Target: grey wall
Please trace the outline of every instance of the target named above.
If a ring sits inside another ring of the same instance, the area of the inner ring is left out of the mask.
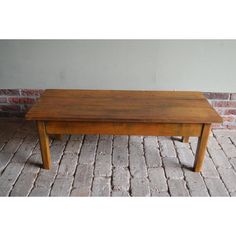
[[[70,88],[113,89],[135,89],[158,90],[194,90],[224,92],[236,92],[236,40],[142,40],[0,40],[0,88]]]

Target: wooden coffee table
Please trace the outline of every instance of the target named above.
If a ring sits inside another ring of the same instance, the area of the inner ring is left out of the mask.
[[[210,128],[212,123],[221,123],[222,119],[210,105],[204,96],[201,92],[148,91],[128,91],[106,90],[66,90],[50,89],[45,91],[38,101],[29,111],[26,115],[26,119],[37,121],[43,164],[44,169],[50,169],[51,163],[49,144],[49,135],[74,134],[99,134],[122,135],[137,135],[160,136],[182,136],[184,142],[188,142],[188,137],[193,136],[198,137],[198,142],[194,167],[194,171],[199,172],[202,166],[205,154]]]

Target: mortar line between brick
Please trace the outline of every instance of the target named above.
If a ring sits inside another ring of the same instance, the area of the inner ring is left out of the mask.
[[[236,147],[236,142],[235,144],[231,137],[229,137],[230,142],[231,140],[232,145]]]
[[[83,146],[85,141],[86,135],[83,135],[82,142],[81,140],[81,145],[79,151],[77,155],[78,156],[75,169],[73,175],[72,174],[73,180],[71,186],[70,193],[69,191],[69,195],[70,197],[73,190],[75,181],[75,177],[77,170],[77,169],[79,165],[79,160],[81,155],[82,147]],[[63,154],[64,156],[64,151]]]
[[[111,180],[111,193],[112,193],[114,188],[113,181],[113,177],[115,166],[113,165],[114,155],[113,156],[114,152],[114,139],[115,135],[113,135],[112,146],[112,150],[111,163],[112,167]]]
[[[129,187],[127,191],[128,191],[130,197],[131,195],[132,197],[131,191],[132,193],[131,188],[131,181],[132,175],[131,177],[130,162],[130,135],[126,136],[128,137],[127,142],[128,142],[127,144],[127,148],[128,162],[128,166],[127,168],[129,172]]]
[[[0,153],[2,151],[5,146],[6,146],[7,142],[2,142],[4,143],[2,147],[0,149]]]
[[[151,182],[149,176],[147,163],[146,156],[144,141],[145,137],[143,135],[142,137],[142,143],[143,155],[146,167],[147,175],[147,177],[146,177],[148,181],[149,185],[150,196],[151,196],[151,192],[150,183]]]
[[[114,145],[114,135],[112,135],[112,143],[111,158],[111,171],[110,186],[111,186],[110,191],[110,196],[112,196],[112,192],[114,187],[113,184],[113,174],[114,170],[113,163],[113,159]]]
[[[32,186],[29,191],[27,195],[27,196],[31,196],[30,195],[32,191],[35,187],[35,184],[40,172],[40,167],[36,173],[36,177],[35,177],[33,182],[32,185]]]
[[[157,138],[157,145],[158,143],[157,148],[158,148],[161,159],[161,167],[163,168],[166,181],[167,187],[167,191],[169,195],[170,197],[171,195],[170,190],[168,182],[168,178],[166,172],[165,166],[164,165],[163,158],[164,158],[161,152],[161,144],[159,139],[158,141],[158,136],[156,136]]]
[[[93,171],[92,180],[90,188],[90,196],[92,196],[92,191],[94,182],[95,174],[95,165],[97,157],[97,152],[100,140],[100,135],[98,135],[98,137],[95,150],[95,156],[93,166]]]
[[[235,144],[231,137],[230,136],[229,138],[233,146],[236,148],[236,141]],[[236,171],[235,167],[231,164],[231,161],[229,161],[233,169]],[[228,158],[231,160],[232,158],[233,157]]]

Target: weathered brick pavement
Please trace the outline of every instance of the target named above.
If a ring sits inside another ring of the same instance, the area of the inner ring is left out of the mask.
[[[34,123],[21,120],[0,119],[0,196],[236,196],[236,130],[214,130],[210,138],[204,167],[202,173],[195,173],[190,170],[193,164],[197,138],[191,138],[190,143],[186,144],[179,142],[177,137],[157,137],[90,135],[78,135],[64,136],[61,141],[51,139],[51,153],[53,165],[50,171],[41,168],[41,158],[37,134]]]

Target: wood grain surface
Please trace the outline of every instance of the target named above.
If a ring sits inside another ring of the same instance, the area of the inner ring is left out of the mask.
[[[112,122],[123,122],[168,123],[221,123],[222,119],[210,105],[204,96],[201,92],[152,91],[129,91],[107,90],[73,90],[51,89],[46,91],[26,115],[26,119],[31,120],[37,120],[70,121],[89,121]]]

